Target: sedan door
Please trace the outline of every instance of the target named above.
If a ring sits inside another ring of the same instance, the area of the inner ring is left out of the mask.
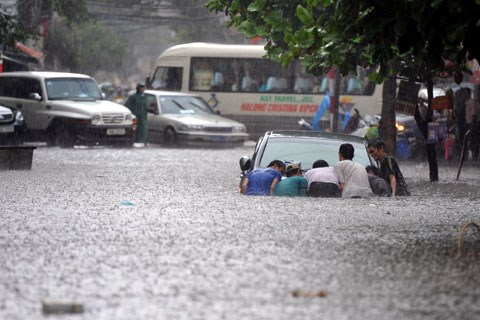
[[[150,94],[145,94],[148,113],[147,111],[148,127],[149,141],[156,143],[160,143],[162,138],[164,128],[163,127],[160,120],[160,111],[157,96]]]

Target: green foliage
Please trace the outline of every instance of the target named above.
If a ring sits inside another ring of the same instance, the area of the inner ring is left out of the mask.
[[[80,23],[92,19],[91,15],[88,11],[85,0],[48,0],[45,2],[49,3],[49,4],[58,15],[65,18],[67,23]]]
[[[354,71],[357,65],[374,64],[379,66],[379,74],[372,76],[377,82],[381,82],[386,76],[403,72],[406,67],[413,69],[418,76],[423,79],[434,72],[445,70],[445,59],[456,62],[456,67],[452,72],[458,76],[469,59],[476,58],[480,61],[480,42],[476,40],[480,31],[480,0],[451,1],[443,0],[420,0],[416,1],[400,0],[380,1],[342,0],[336,1],[328,0],[278,1],[256,0],[252,1],[238,0],[209,0],[206,7],[213,12],[224,12],[229,18],[228,26],[237,27],[247,37],[261,36],[267,40],[266,49],[270,58],[277,60],[286,65],[293,59],[302,58],[309,71],[315,73],[325,71],[333,65],[338,66],[343,74]]]
[[[114,71],[121,66],[123,57],[127,49],[127,41],[117,34],[97,23],[91,22],[87,22],[80,24],[75,24],[69,27],[67,23],[62,22],[57,24],[52,28],[48,45],[49,48],[55,48],[56,52],[48,56],[50,60],[55,59],[64,68],[68,67],[73,72],[92,74],[99,70]],[[53,64],[53,61],[48,62]]]
[[[2,45],[2,49],[9,49],[14,48],[16,40],[22,42],[32,36],[32,33],[26,29],[22,23],[15,17],[2,12],[0,12],[0,44]]]

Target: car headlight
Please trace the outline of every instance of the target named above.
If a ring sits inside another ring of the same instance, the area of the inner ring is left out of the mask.
[[[398,132],[403,132],[405,130],[405,126],[401,124],[397,123],[396,122],[396,127]]]
[[[98,115],[94,115],[92,118],[91,123],[94,125],[99,124],[101,121],[101,116],[97,114]]]
[[[133,114],[127,114],[125,118],[125,119],[127,122],[131,122],[133,118],[132,115]]]
[[[235,132],[245,132],[246,130],[245,126],[233,126],[232,131]]]

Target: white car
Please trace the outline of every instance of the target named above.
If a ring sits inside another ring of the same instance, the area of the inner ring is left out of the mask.
[[[77,144],[90,145],[112,145],[131,146],[133,142],[133,134],[132,113],[125,106],[105,100],[95,80],[89,76],[80,74],[52,72],[6,72],[0,74],[0,103],[8,107],[21,111],[24,117],[28,138],[32,140],[45,140],[49,146],[58,145],[62,147],[72,147]]]
[[[0,145],[14,145],[22,143],[24,138],[25,130],[24,118],[21,112],[17,110],[13,109],[0,105]]]
[[[159,143],[170,146],[178,145],[195,146],[241,146],[248,137],[245,126],[241,123],[221,116],[213,110],[203,98],[197,95],[177,92],[173,92],[150,90],[146,90],[145,93],[148,109],[148,140],[152,143]]]

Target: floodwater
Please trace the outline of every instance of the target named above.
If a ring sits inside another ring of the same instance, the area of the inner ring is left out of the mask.
[[[64,149],[39,147],[35,150],[32,171],[0,171],[1,202],[0,253],[0,319],[43,319],[41,300],[47,298],[83,304],[84,312],[77,315],[47,317],[51,319],[317,319],[475,319],[479,311],[479,238],[474,229],[468,229],[462,240],[463,255],[457,256],[457,240],[461,227],[471,221],[480,223],[480,164],[466,163],[457,182],[457,163],[440,163],[440,182],[429,183],[427,163],[401,163],[401,168],[412,192],[412,197],[392,199],[335,199],[248,197],[238,194],[239,173],[238,160],[244,154],[251,155],[253,146],[231,149],[167,149],[156,147],[127,149],[87,148]]]

